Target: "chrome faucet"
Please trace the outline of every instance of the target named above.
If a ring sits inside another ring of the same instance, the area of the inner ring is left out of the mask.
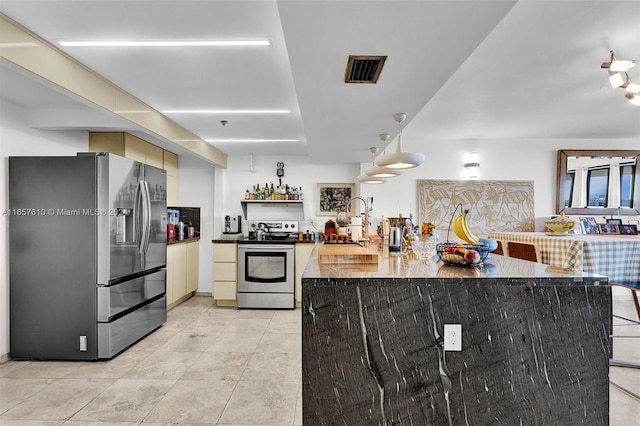
[[[365,216],[364,220],[365,222],[365,226],[364,230],[365,234],[363,240],[367,246],[370,240],[369,233],[369,208],[367,200],[365,198],[358,196],[357,196],[349,199],[349,200],[346,207],[348,211],[351,201],[352,201],[357,199],[362,201],[364,203],[365,207]]]

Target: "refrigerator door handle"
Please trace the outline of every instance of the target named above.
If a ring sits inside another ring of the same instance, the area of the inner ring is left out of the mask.
[[[142,181],[144,190],[143,195],[145,216],[144,214],[144,237],[142,241],[143,247],[143,252],[146,253],[148,249],[150,240],[151,222],[151,201],[150,196],[149,185],[147,181]]]
[[[143,212],[141,211],[143,202],[142,197],[142,181],[139,181],[136,190],[134,198],[134,212],[135,216],[134,221],[134,230],[135,240],[136,246],[139,252],[142,253],[143,219]]]

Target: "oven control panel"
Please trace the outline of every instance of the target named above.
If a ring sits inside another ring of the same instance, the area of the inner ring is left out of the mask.
[[[298,227],[298,221],[283,221],[265,220],[263,221],[259,220],[251,221],[248,223],[250,232],[261,227],[266,231],[272,233],[276,232],[281,233],[297,233],[299,228]]]

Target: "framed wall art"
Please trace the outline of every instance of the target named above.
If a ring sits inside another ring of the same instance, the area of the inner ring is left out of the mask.
[[[350,199],[355,196],[355,183],[317,183],[316,206],[316,215],[321,216],[336,216],[339,210],[346,210],[348,207]]]
[[[611,224],[616,224],[621,225],[622,223],[622,219],[609,218],[611,219],[606,219],[606,223]]]

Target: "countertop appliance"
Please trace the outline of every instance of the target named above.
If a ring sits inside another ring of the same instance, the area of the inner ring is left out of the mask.
[[[233,234],[242,233],[242,219],[241,215],[235,216],[225,215],[224,228],[223,234]]]
[[[250,238],[238,240],[237,303],[239,308],[295,309],[295,243],[298,230],[298,221],[256,221],[250,223]]]
[[[80,153],[74,157],[9,157],[10,252],[10,352],[13,359],[93,360],[111,358],[166,322],[166,230],[159,225],[166,222],[166,171],[111,154],[99,153]]]

